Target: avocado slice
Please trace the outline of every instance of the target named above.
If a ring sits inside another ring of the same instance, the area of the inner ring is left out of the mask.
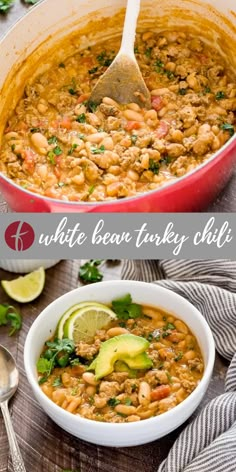
[[[130,356],[123,357],[123,361],[127,364],[130,369],[138,369],[136,370],[148,369],[152,367],[153,366],[153,362],[152,361],[148,356],[146,352],[144,352],[138,355],[134,358],[128,357]]]
[[[130,334],[125,334],[118,336],[114,337],[104,342],[101,347],[98,355],[96,359],[96,363],[95,368],[96,379],[98,380],[110,374],[114,369],[114,365],[117,360],[124,360],[124,358],[128,356],[129,360],[134,358],[145,351],[149,346],[149,342],[145,339],[141,337]]]

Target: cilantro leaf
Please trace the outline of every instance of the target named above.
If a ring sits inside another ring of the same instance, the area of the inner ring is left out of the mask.
[[[103,145],[102,145],[98,148],[97,146],[93,145],[92,144],[91,149],[92,154],[103,154],[106,150],[105,146]]]
[[[133,319],[137,318],[142,316],[142,306],[135,303],[132,303],[132,299],[130,294],[128,294],[123,297],[112,301],[112,307],[113,311],[117,314],[117,318],[124,320]]]
[[[120,400],[119,400],[115,397],[111,397],[113,398],[110,398],[107,402],[108,405],[112,407],[114,407],[120,404],[121,403]]]
[[[75,350],[75,345],[73,341],[67,338],[61,339],[57,339],[56,337],[53,341],[49,341],[44,344],[48,349],[43,352],[37,363],[37,369],[39,374],[45,374],[43,378],[40,378],[39,383],[45,382],[50,375],[54,367],[58,365],[62,367],[66,367],[69,363],[70,360],[69,357]]]
[[[4,13],[8,11],[10,9],[14,2],[14,0],[0,0],[0,12]]]
[[[7,304],[0,304],[0,326],[2,325],[6,325],[10,322],[10,327],[9,336],[11,336],[21,329],[22,325],[22,319],[20,313],[16,310],[14,306]]]
[[[52,385],[54,387],[60,387],[62,385],[61,376],[57,377],[56,377]]]
[[[180,351],[176,357],[174,359],[175,362],[177,362],[183,358],[183,352]]]
[[[79,115],[78,116],[76,119],[77,122],[81,123],[85,123],[86,121],[86,115],[83,113]]]
[[[221,129],[224,131],[228,131],[230,136],[232,137],[233,136],[235,131],[234,130],[234,126],[232,124],[228,123],[224,123],[221,125]]]
[[[225,98],[226,98],[225,92],[221,91],[218,91],[215,96],[216,100],[221,100]]]
[[[150,159],[149,162],[149,170],[150,170],[156,175],[160,174],[159,173],[160,166],[158,162],[156,162],[152,159]]]
[[[41,357],[38,361],[37,364],[37,368],[38,372],[44,374],[49,372],[51,368],[51,361],[47,359]]]
[[[90,261],[81,266],[79,272],[79,276],[82,281],[88,283],[92,283],[101,281],[103,278],[103,274],[99,271],[98,267],[102,264],[103,260],[90,260]]]

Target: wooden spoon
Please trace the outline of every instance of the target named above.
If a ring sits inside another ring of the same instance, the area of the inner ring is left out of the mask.
[[[140,9],[140,0],[128,0],[127,4],[125,21],[122,40],[121,47],[117,55],[111,65],[98,81],[93,90],[89,100],[90,105],[91,103],[99,104],[104,97],[109,97],[122,104],[136,103],[141,107],[151,108],[151,102],[150,93],[148,90],[142,76],[134,54],[134,47],[136,32],[136,27]]]

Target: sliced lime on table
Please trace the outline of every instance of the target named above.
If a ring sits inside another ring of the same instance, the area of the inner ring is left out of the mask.
[[[65,337],[64,332],[64,328],[67,321],[70,316],[74,313],[78,311],[83,308],[88,306],[99,307],[103,308],[105,306],[104,305],[99,303],[93,302],[82,302],[77,304],[76,304],[71,307],[63,314],[58,323],[57,328],[57,336],[59,339],[63,339],[61,338]]]
[[[24,276],[21,276],[11,281],[2,280],[1,284],[7,295],[15,301],[22,303],[27,303],[32,301],[36,299],[42,292],[44,287],[45,281],[45,272],[43,266],[37,270],[30,273]]]
[[[72,314],[67,320],[64,326],[64,337],[71,339],[76,343],[81,341],[88,342],[92,342],[96,331],[105,327],[113,320],[116,319],[116,314],[110,309],[104,305],[96,306],[99,304],[93,304],[93,305],[82,308]]]

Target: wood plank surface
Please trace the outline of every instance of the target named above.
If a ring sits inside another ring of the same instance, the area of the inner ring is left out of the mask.
[[[203,210],[209,212],[236,212],[236,171],[235,171],[232,178],[223,191],[219,196],[215,202]],[[0,38],[15,21],[27,11],[27,6],[20,0],[15,0],[14,6],[7,15],[0,15]],[[10,210],[0,191],[0,213],[4,213],[10,211]]]
[[[0,343],[7,347],[15,357],[20,373],[20,383],[19,388],[11,403],[11,416],[25,463],[27,472],[62,472],[65,468],[77,472],[156,472],[158,466],[166,456],[173,443],[182,429],[182,427],[162,439],[140,447],[122,448],[107,448],[90,444],[71,436],[55,424],[43,411],[35,399],[25,375],[23,360],[23,354],[25,339],[31,325],[41,311],[52,301],[63,294],[75,288],[78,284],[78,275],[79,261],[63,261],[47,271],[45,288],[42,294],[35,302],[20,307],[23,318],[23,327],[19,334],[9,339],[7,327],[0,327]],[[206,403],[217,395],[223,393],[225,375],[228,363],[217,355],[213,377],[206,395],[198,410]],[[10,459],[5,429],[1,414],[0,416],[0,472],[13,472]],[[121,274],[121,263],[106,265],[104,269],[105,276],[104,280],[119,279]],[[0,269],[0,279],[11,279],[16,276]],[[0,303],[7,302],[7,297],[0,288]]]

